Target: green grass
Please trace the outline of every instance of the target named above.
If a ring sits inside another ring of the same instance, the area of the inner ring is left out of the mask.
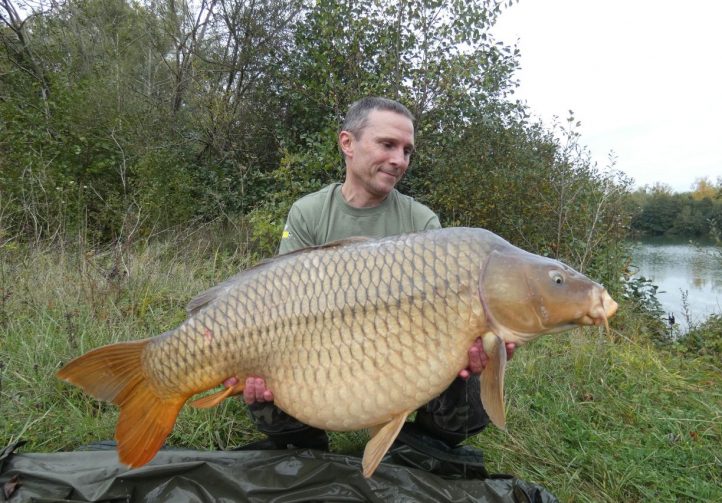
[[[508,434],[495,430],[474,439],[475,444],[485,448],[490,470],[511,473],[546,485],[565,501],[675,501],[686,500],[719,501],[722,497],[722,378],[718,369],[694,360],[680,360],[649,345],[630,342],[610,342],[606,337],[588,330],[574,332],[569,335],[544,337],[533,345],[518,351],[507,372]]]
[[[644,322],[623,311],[614,322],[611,337],[595,328],[544,337],[517,352],[506,371],[507,433],[491,427],[470,441],[484,450],[489,471],[507,473],[544,485],[563,501],[722,501],[722,374],[716,359],[686,356],[657,348],[647,341]],[[168,241],[139,244],[129,250],[88,251],[62,247],[30,248],[7,244],[0,249],[0,443],[7,443],[21,438],[29,441],[24,452],[65,450],[112,437],[118,412],[114,406],[100,403],[54,377],[57,370],[73,357],[102,344],[156,335],[177,325],[185,316],[184,305],[196,294],[248,265],[246,254],[203,235],[191,234]],[[213,410],[183,409],[168,444],[213,450],[236,446],[258,437],[239,400],[228,400]],[[331,447],[342,452],[359,451],[367,438],[364,433],[333,434]]]

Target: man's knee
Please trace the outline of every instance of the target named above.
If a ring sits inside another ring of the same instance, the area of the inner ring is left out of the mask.
[[[416,416],[415,422],[430,433],[451,445],[455,445],[483,430],[490,422],[489,418],[482,406],[480,396],[479,376],[473,375],[466,381],[457,377],[441,395],[419,409]]]
[[[255,403],[248,406],[249,414],[255,425],[258,430],[267,435],[276,435],[290,433],[303,430],[310,427],[286,413],[269,401],[262,403]]]
[[[311,448],[322,450],[328,450],[328,436],[325,431],[308,425],[287,414],[270,402],[253,404],[248,406],[249,414],[258,430],[266,435],[280,448],[285,448],[289,445]]]

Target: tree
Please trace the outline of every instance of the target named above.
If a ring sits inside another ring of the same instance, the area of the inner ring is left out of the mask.
[[[275,0],[185,2],[181,1],[153,2],[143,5],[118,1],[85,0],[41,5],[44,9],[20,21],[9,0],[1,4],[7,12],[0,63],[3,94],[0,111],[8,127],[0,140],[3,151],[0,190],[11,196],[6,218],[14,228],[43,237],[85,228],[103,240],[121,235],[128,219],[144,219],[143,229],[165,227],[197,217],[208,218],[248,209],[245,187],[260,173],[278,166],[278,102],[272,82],[280,58],[287,52],[287,42],[300,2]]]
[[[582,270],[592,267],[593,257],[604,255],[604,248],[614,248],[622,241],[628,224],[625,207],[630,181],[619,173],[602,174],[590,162],[588,152],[578,144],[579,135],[573,130],[574,120],[570,118],[567,129],[557,132],[546,130],[541,123],[529,123],[521,110],[516,116],[509,115],[500,120],[474,123],[464,130],[464,135],[432,169],[432,185],[438,189],[429,193],[430,202],[441,214],[446,225],[465,225],[486,227],[502,235],[514,243],[534,252],[564,260]]]
[[[650,198],[645,202],[640,213],[635,216],[632,222],[632,226],[640,231],[654,235],[663,235],[672,227],[676,218],[680,211],[681,207],[679,198],[671,194],[664,192],[657,192],[651,194]]]
[[[443,2],[432,0],[399,2],[363,0],[348,2],[322,0],[310,6],[295,30],[295,45],[279,80],[281,101],[286,104],[282,143],[286,153],[283,166],[275,176],[290,191],[283,199],[289,199],[340,178],[341,161],[335,142],[335,131],[351,101],[367,95],[393,96],[407,105],[416,116],[418,155],[402,189],[423,199],[428,189],[427,172],[432,160],[443,154],[445,144],[470,121],[485,113],[497,114],[507,106],[501,102],[514,87],[511,76],[517,64],[515,50],[494,42],[487,33],[500,11],[502,3],[493,1]],[[286,213],[281,205],[277,214]]]
[[[718,183],[717,187],[708,177],[702,177],[696,179],[692,187],[693,190],[691,194],[692,199],[696,201],[700,201],[706,198],[711,199],[719,198],[720,190],[722,188],[722,184]]]
[[[484,225],[525,247],[594,270],[594,250],[611,250],[625,229],[626,210],[622,202],[628,183],[616,174],[600,173],[578,141],[574,117],[560,131],[529,120],[529,109],[512,99],[519,51],[494,41],[488,32],[506,3],[492,0],[457,1],[423,0],[315,0],[149,0],[143,4],[115,0],[75,0],[64,3],[47,2],[41,10],[22,21],[7,14],[0,53],[1,112],[6,125],[1,138],[2,156],[0,215],[20,234],[44,237],[81,232],[96,240],[127,239],[129,232],[145,233],[198,219],[211,220],[221,215],[229,222],[246,221],[264,254],[273,253],[276,233],[293,199],[343,177],[341,157],[336,146],[336,129],[350,103],[365,95],[391,96],[406,104],[416,116],[417,155],[401,189],[435,208],[446,225]]]

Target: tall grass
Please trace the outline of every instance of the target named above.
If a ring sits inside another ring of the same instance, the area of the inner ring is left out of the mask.
[[[507,372],[508,433],[491,428],[469,441],[485,450],[489,471],[510,473],[545,486],[565,501],[721,501],[722,491],[722,373],[714,360],[679,356],[647,342],[643,320],[625,312],[624,307],[613,323],[613,337],[592,328],[543,338],[517,352]],[[5,443],[21,438],[28,440],[25,451],[49,451],[73,449],[94,441],[112,438],[118,409],[100,402],[55,378],[55,372],[68,360],[102,344],[157,335],[177,325],[185,316],[184,306],[195,295],[250,264],[247,253],[234,245],[234,235],[218,240],[213,233],[198,231],[182,235],[94,251],[81,246],[36,246],[29,248],[11,242],[0,247],[0,440]],[[168,444],[203,449],[222,449],[236,446],[258,437],[239,400],[228,400],[213,410],[183,409]],[[335,449],[362,448],[363,434],[333,435]]]

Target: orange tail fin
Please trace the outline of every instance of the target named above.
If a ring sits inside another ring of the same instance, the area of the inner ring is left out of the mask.
[[[121,462],[132,467],[140,466],[151,460],[157,452],[172,429],[180,409],[189,397],[180,395],[168,396],[153,387],[146,378],[141,363],[142,352],[149,340],[145,340],[108,345],[89,352],[73,360],[58,372],[58,377],[78,386],[96,398],[112,402],[120,407],[120,416],[116,429],[115,437],[118,443],[118,453]]]

